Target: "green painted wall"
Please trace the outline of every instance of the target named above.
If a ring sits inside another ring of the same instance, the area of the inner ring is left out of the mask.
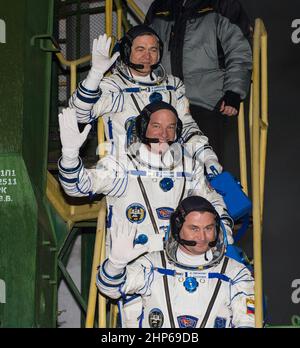
[[[1,327],[13,327],[32,326],[34,322],[34,315],[36,266],[37,223],[37,207],[36,202],[27,171],[22,157],[16,154],[11,154],[7,156],[0,154],[0,179],[13,183],[13,185],[1,185],[0,188],[5,188],[6,193],[0,193],[0,219],[1,223],[0,232],[1,243],[0,248],[0,277],[5,283],[6,289],[5,303],[0,303],[0,317]],[[10,200],[4,203],[2,199]]]
[[[48,129],[51,76],[51,53],[40,50],[40,39],[33,44],[31,38],[35,35],[52,34],[53,0],[26,0],[18,1],[0,0],[0,18],[5,24],[5,42],[0,42],[0,117],[1,121],[0,136],[0,280],[0,327],[54,327],[56,322],[56,239],[45,194],[48,145]]]

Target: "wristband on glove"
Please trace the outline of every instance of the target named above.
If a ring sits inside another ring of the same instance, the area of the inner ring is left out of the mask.
[[[98,89],[99,87],[99,85],[103,77],[103,72],[101,72],[97,70],[92,67],[89,72],[87,77],[82,83],[83,86],[87,89],[91,91],[94,91]]]
[[[112,262],[108,259],[107,259],[103,262],[102,266],[102,270],[105,276],[105,277],[113,279],[118,279],[122,278],[125,274],[126,270],[126,268],[119,268],[115,266],[113,262]]]
[[[79,150],[62,148],[62,155],[61,164],[64,168],[68,169],[69,168],[74,168],[78,166],[79,160]]]

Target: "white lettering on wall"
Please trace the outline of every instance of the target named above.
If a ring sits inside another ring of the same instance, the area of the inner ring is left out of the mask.
[[[6,303],[6,285],[4,281],[5,280],[0,279],[0,303]]]
[[[0,43],[6,43],[6,24],[4,20],[2,19],[0,19]]]

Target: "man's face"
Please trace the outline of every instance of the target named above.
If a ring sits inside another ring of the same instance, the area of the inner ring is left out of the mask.
[[[216,228],[216,223],[214,214],[207,212],[201,212],[195,211],[191,212],[186,216],[185,221],[181,229],[180,234],[181,239],[189,240],[198,242],[196,246],[180,245],[179,244],[179,248],[185,252],[191,255],[199,255],[203,254],[210,249],[208,243],[215,240]]]
[[[146,135],[147,138],[157,139],[160,141],[157,143],[151,143],[151,150],[157,153],[162,153],[166,152],[169,147],[168,142],[174,141],[176,133],[176,129],[177,119],[173,112],[167,109],[162,109],[155,112],[151,115],[149,123],[147,128]]]
[[[159,57],[159,46],[158,41],[156,37],[152,35],[141,35],[134,39],[132,44],[130,57],[130,61],[135,64],[140,64],[144,65],[144,68],[138,71],[134,70],[134,74],[138,76],[146,76],[150,73],[151,69],[151,65],[157,64]]]

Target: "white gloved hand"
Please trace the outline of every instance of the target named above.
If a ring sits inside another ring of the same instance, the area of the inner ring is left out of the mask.
[[[108,38],[106,34],[100,35],[98,39],[93,39],[92,60],[92,66],[90,71],[88,75],[83,84],[85,88],[90,90],[94,90],[98,88],[101,81],[105,72],[110,69],[110,68],[114,63],[118,57],[120,53],[116,52],[111,58],[109,53],[111,42],[111,37]]]
[[[74,168],[78,163],[79,150],[82,145],[85,141],[91,128],[91,125],[86,125],[82,133],[79,132],[76,115],[76,109],[66,108],[58,115],[59,121],[60,133],[60,137],[62,145],[62,163],[63,167],[68,168]]]
[[[134,242],[137,230],[137,223],[131,223],[128,221],[120,221],[112,225],[117,226],[117,228],[111,230],[111,251],[108,259],[115,269],[122,271],[127,265],[127,264],[143,254],[148,251],[149,247],[149,243],[144,244],[146,245],[138,244],[134,245]]]
[[[98,39],[94,39],[93,41],[92,58],[92,68],[94,71],[103,75],[114,63],[120,54],[119,52],[114,53],[114,54],[111,58],[109,53],[111,42],[111,37],[107,37],[106,33],[105,35],[100,35]]]
[[[223,172],[223,168],[220,164],[220,163],[214,160],[207,160],[205,163],[205,165],[206,171],[208,175],[215,176]],[[215,171],[216,169],[217,173]]]

